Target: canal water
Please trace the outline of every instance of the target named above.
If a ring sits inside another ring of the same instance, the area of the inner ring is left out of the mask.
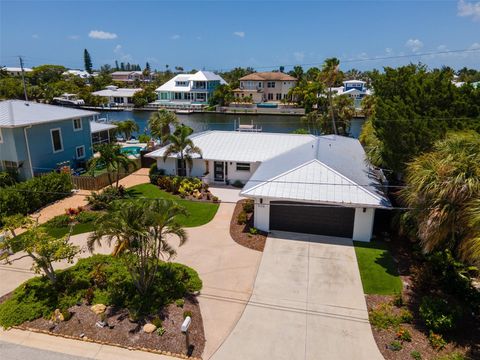
[[[235,114],[203,113],[193,113],[189,114],[176,114],[180,122],[192,128],[196,132],[211,130],[235,130],[239,123],[244,124],[253,124],[260,128],[265,132],[290,133],[297,129],[302,128],[301,116],[295,115],[251,115],[245,114],[241,115]],[[99,117],[113,122],[131,119],[135,121],[139,126],[139,134],[145,133],[149,134],[147,122],[152,112],[146,111],[110,111],[108,112],[101,112]],[[350,132],[351,136],[358,138],[364,121],[363,119],[353,119],[351,122],[351,128]]]

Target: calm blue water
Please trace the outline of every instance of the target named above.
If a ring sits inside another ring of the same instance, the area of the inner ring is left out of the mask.
[[[180,122],[191,127],[196,132],[208,130],[235,130],[235,121],[238,125],[239,120],[243,124],[250,124],[251,121],[265,132],[290,133],[295,130],[303,127],[299,116],[290,115],[286,116],[266,115],[249,115],[227,114],[193,113],[191,114],[177,114]],[[142,111],[120,111],[116,112],[104,112],[100,113],[100,118],[106,118],[111,121],[121,121],[129,119],[135,120],[138,124],[140,129],[139,133],[148,133],[147,122],[152,112]],[[351,123],[351,135],[356,138],[359,136],[364,119],[354,119]]]

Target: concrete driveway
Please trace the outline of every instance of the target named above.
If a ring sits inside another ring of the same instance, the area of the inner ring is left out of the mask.
[[[254,359],[330,359],[341,360],[345,359],[370,360],[383,359],[375,343],[368,320],[368,315],[354,249],[351,240],[339,238],[281,232],[274,232],[268,237],[252,296],[238,324],[225,342],[212,358],[216,360]]]

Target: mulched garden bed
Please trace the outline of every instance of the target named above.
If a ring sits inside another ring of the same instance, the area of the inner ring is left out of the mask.
[[[230,225],[230,234],[234,241],[243,246],[254,250],[263,252],[265,245],[266,240],[268,233],[258,230],[258,233],[254,235],[250,233],[250,228],[254,228],[254,221],[253,212],[247,214],[247,220],[245,224],[238,224],[237,220],[238,216],[243,210],[243,204],[249,200],[241,200],[237,202],[234,210]]]
[[[143,331],[143,326],[147,321],[140,320],[136,323],[129,321],[128,310],[106,307],[106,321],[110,327],[101,328],[94,325],[101,317],[95,314],[88,305],[83,304],[74,306],[69,309],[72,315],[68,321],[56,322],[42,318],[27,322],[17,327],[25,329],[35,329],[52,333],[76,337],[103,343],[136,349],[143,348],[177,354],[186,354],[186,348],[185,335],[181,332],[180,327],[184,320],[184,311],[190,311],[192,315],[192,321],[189,331],[189,339],[191,346],[191,356],[200,358],[205,346],[205,338],[201,313],[198,303],[194,296],[185,299],[183,308],[173,304],[166,306],[159,315],[163,321],[162,327],[166,330],[162,337],[155,332],[148,334]]]
[[[421,321],[418,313],[419,301],[424,295],[415,285],[417,278],[423,273],[422,262],[414,255],[412,244],[404,239],[393,239],[390,244],[390,248],[398,269],[400,277],[404,285],[402,295],[404,304],[403,309],[408,309],[413,315],[412,324],[402,323],[401,327],[408,330],[411,335],[411,342],[401,340],[402,349],[397,351],[392,350],[389,346],[395,340],[399,341],[396,336],[397,329],[395,327],[388,329],[378,329],[372,326],[373,335],[380,351],[386,360],[413,360],[411,353],[415,351],[420,352],[422,360],[433,359],[453,353],[461,354],[467,359],[480,359],[480,325],[472,321],[461,323],[453,336],[444,338],[449,341],[443,350],[437,351],[431,345],[428,338],[429,332]],[[366,295],[366,302],[369,311],[384,303],[393,304],[395,296],[381,295]],[[400,307],[393,305],[392,312],[401,312]]]

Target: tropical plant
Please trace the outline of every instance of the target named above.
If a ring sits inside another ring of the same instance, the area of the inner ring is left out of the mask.
[[[186,166],[187,165],[190,172],[193,165],[193,155],[196,154],[202,156],[202,152],[199,147],[195,146],[193,142],[189,136],[193,133],[193,129],[185,125],[181,125],[176,128],[175,132],[167,137],[170,143],[165,150],[163,158],[164,162],[170,155],[176,155],[183,167],[178,169],[178,175],[184,176],[188,175],[185,170]]]
[[[116,123],[117,127],[116,132],[124,134],[126,140],[130,139],[133,132],[139,131],[139,127],[137,123],[133,120],[129,119],[130,120],[121,121]]]
[[[473,132],[449,133],[446,138],[435,143],[434,150],[419,157],[408,165],[406,175],[407,186],[399,193],[409,209],[408,213],[415,223],[420,244],[425,253],[429,253],[435,250],[449,249],[460,260],[472,263],[480,263],[480,134]]]
[[[121,146],[111,143],[104,144],[99,144],[94,147],[94,151],[100,154],[91,158],[88,164],[89,171],[94,174],[96,169],[103,167],[107,168],[107,174],[110,186],[114,185],[113,184],[112,172],[116,174],[116,189],[119,185],[120,175],[120,170],[122,169],[128,172],[131,167],[136,167],[136,163],[125,154],[121,152]]]
[[[156,138],[161,139],[162,142],[165,142],[171,133],[171,126],[177,127],[179,123],[178,119],[174,112],[162,109],[151,115],[148,121],[148,126],[150,130],[152,137]]]
[[[17,229],[26,227],[31,224],[32,220],[29,218],[21,214],[15,214],[13,215],[7,216],[3,218],[2,219],[1,223],[3,223],[3,229],[5,229],[9,231],[14,238],[16,235],[15,231]]]
[[[177,253],[167,242],[167,237],[176,236],[179,240],[179,246],[183,245],[187,238],[187,234],[177,220],[179,215],[187,215],[186,210],[175,202],[170,200],[158,199],[147,201],[139,199],[125,202],[116,206],[110,213],[102,215],[96,222],[96,230],[90,235],[87,244],[91,252],[96,244],[100,245],[105,240],[109,245],[115,242],[113,254],[124,259],[129,272],[140,295],[146,296],[155,279],[160,263],[163,259],[169,259]]]
[[[322,69],[319,75],[319,81],[323,83],[328,89],[327,96],[329,104],[330,110],[330,114],[332,121],[333,134],[337,134],[337,129],[336,129],[334,108],[333,104],[332,87],[337,83],[339,76],[339,69],[340,61],[336,58],[327,58],[324,62]]]
[[[56,284],[57,276],[53,267],[53,262],[64,261],[72,263],[75,256],[80,252],[80,248],[70,243],[69,239],[70,235],[62,237],[56,238],[47,234],[46,231],[35,222],[21,237],[15,237],[7,233],[6,239],[0,243],[0,250],[14,249],[25,253],[25,255],[20,255],[18,258],[12,259],[8,251],[4,251],[6,262],[10,264],[23,258],[30,257],[33,261],[32,270],[36,273],[42,273],[49,279],[51,283]]]

